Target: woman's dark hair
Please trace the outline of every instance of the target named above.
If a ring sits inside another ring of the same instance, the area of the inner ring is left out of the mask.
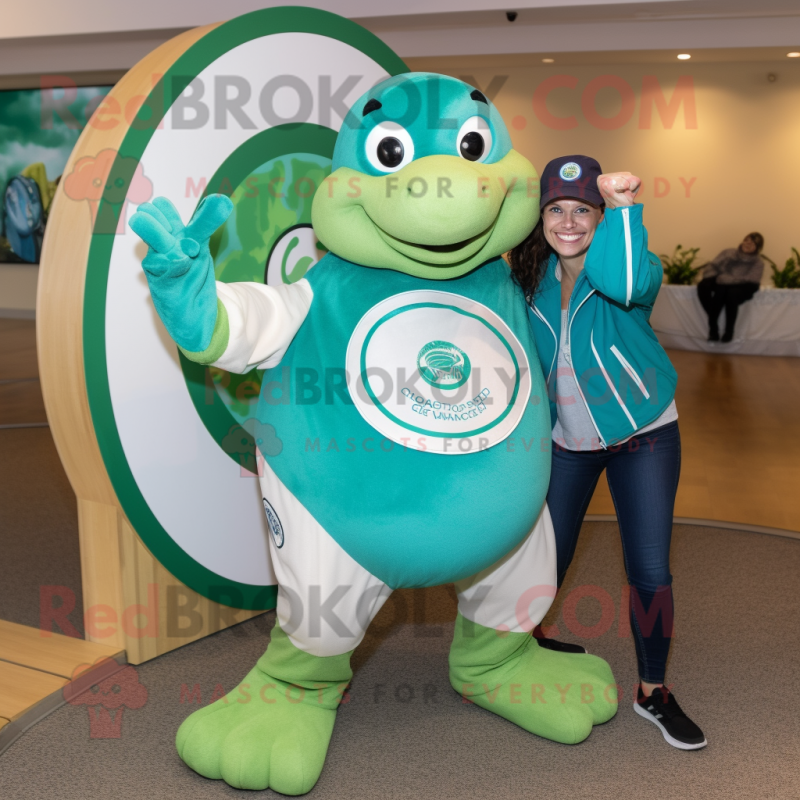
[[[760,254],[763,248],[764,244],[764,238],[759,232],[754,232],[749,234],[745,238],[751,239],[756,246],[756,252]]]
[[[541,216],[533,230],[525,240],[509,252],[509,261],[513,278],[523,291],[526,300],[529,304],[535,295],[540,282],[545,275],[550,257],[555,252],[546,239],[543,228],[543,220]]]

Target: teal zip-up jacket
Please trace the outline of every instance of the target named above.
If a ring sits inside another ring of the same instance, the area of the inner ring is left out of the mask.
[[[576,281],[568,306],[568,325],[572,362],[580,393],[604,447],[623,441],[658,418],[674,398],[678,375],[649,325],[649,317],[662,282],[663,271],[658,257],[647,250],[648,237],[642,221],[642,204],[606,210],[587,253],[583,270]],[[531,324],[548,389],[552,426],[557,421],[556,390],[556,367],[561,325],[561,280],[557,257],[553,255],[529,309]]]

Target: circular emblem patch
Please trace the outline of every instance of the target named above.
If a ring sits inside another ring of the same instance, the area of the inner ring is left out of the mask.
[[[460,295],[431,289],[397,294],[372,307],[359,321],[350,339],[346,359],[348,389],[358,411],[373,428],[396,443],[412,449],[452,455],[468,454],[493,447],[512,433],[524,413],[531,389],[530,369],[525,351],[507,324],[488,307]]]
[[[573,181],[577,179],[581,176],[582,172],[580,165],[574,162],[568,162],[560,168],[559,174],[562,179],[566,181]]]
[[[464,384],[470,376],[471,366],[469,358],[463,351],[451,343],[442,341],[432,341],[425,345],[420,351],[417,358],[417,366],[421,376],[428,384],[445,389],[454,389]]]
[[[279,517],[271,505],[266,498],[262,498],[265,513],[268,525],[274,541],[277,548],[281,548],[284,543],[284,532]]]

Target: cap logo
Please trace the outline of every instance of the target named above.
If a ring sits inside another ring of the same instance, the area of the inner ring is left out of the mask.
[[[573,181],[577,179],[581,176],[582,172],[580,165],[575,162],[570,162],[563,164],[559,171],[559,176],[565,181]]]

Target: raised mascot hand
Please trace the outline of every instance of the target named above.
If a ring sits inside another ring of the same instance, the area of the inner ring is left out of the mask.
[[[150,248],[142,263],[156,310],[174,341],[182,348],[191,352],[200,352],[206,349],[211,341],[217,316],[217,299],[213,261],[209,248],[210,237],[232,212],[233,204],[227,196],[217,194],[206,197],[200,204],[188,225],[184,226],[180,216],[171,202],[162,196],[141,205],[130,221],[131,228]]]

